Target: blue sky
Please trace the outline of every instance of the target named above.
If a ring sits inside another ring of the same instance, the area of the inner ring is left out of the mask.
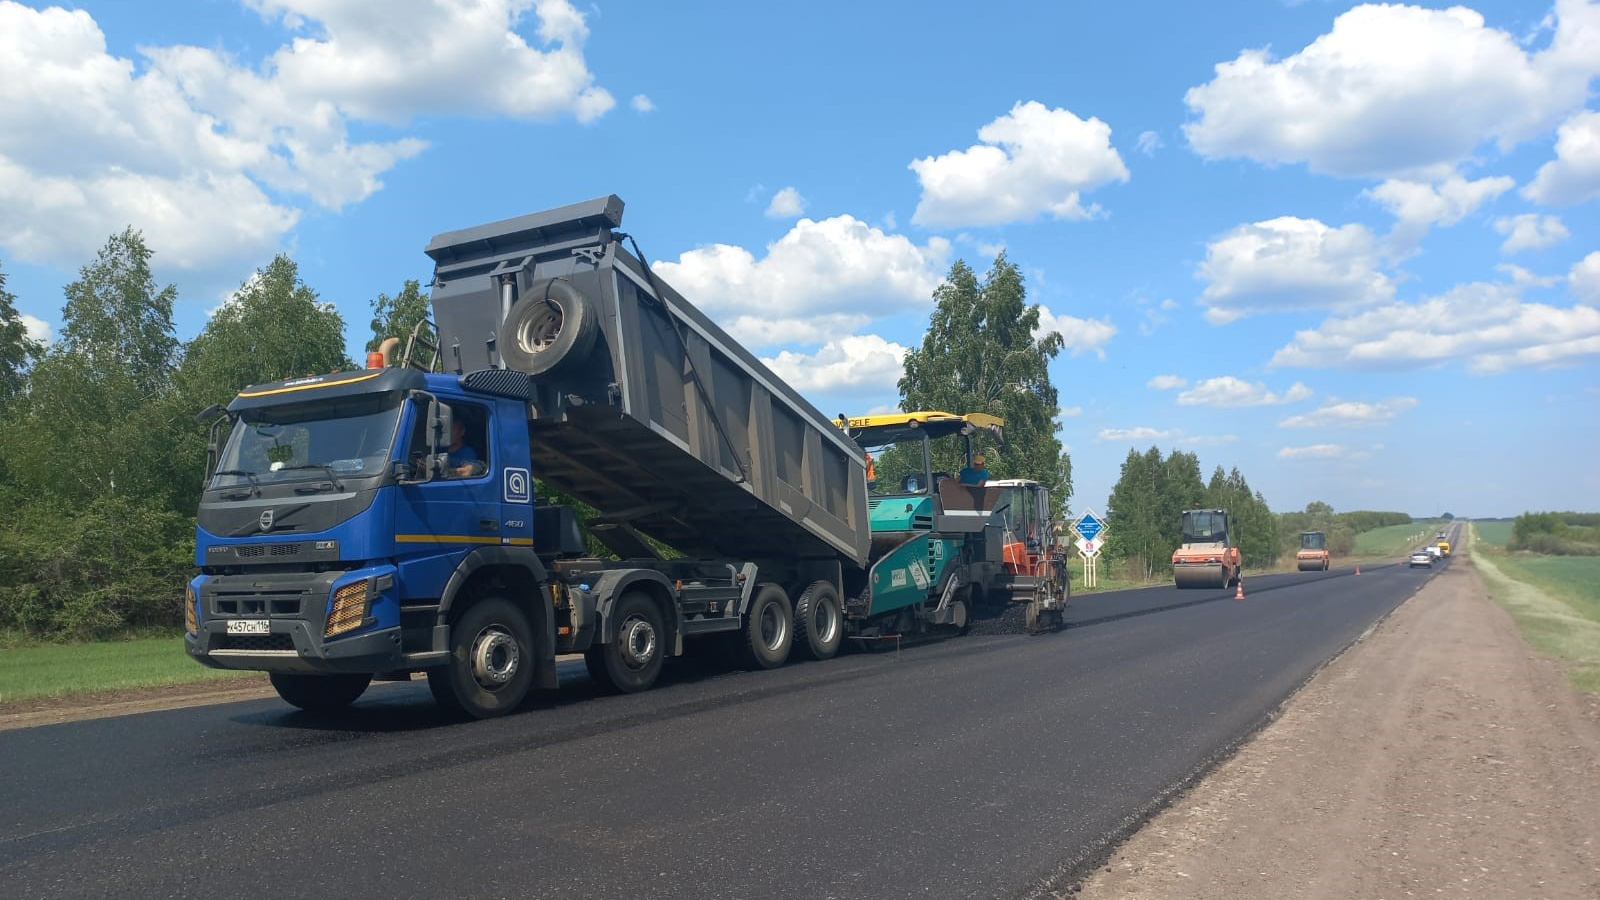
[[[42,337],[58,331],[63,287],[111,233],[133,224],[156,252],[157,278],[179,287],[179,336],[191,338],[230,291],[279,251],[291,253],[307,283],[345,316],[353,355],[366,340],[371,298],[431,274],[421,249],[434,234],[615,192],[627,202],[625,226],[663,275],[831,415],[892,409],[901,351],[920,342],[936,284],[958,257],[983,272],[1003,247],[1069,348],[1050,367],[1078,488],[1072,506],[1101,510],[1129,449],[1194,450],[1205,470],[1236,467],[1281,512],[1321,499],[1335,506],[1498,517],[1530,509],[1600,509],[1600,252],[1600,4],[1589,0],[1381,6],[1331,2],[907,3],[569,2],[562,0],[107,0],[55,6],[0,0],[0,261],[21,310]]]

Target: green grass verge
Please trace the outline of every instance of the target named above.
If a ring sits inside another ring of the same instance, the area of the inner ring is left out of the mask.
[[[1492,597],[1510,613],[1524,636],[1535,649],[1557,661],[1578,690],[1600,694],[1600,557],[1563,557],[1514,554],[1498,549],[1480,538],[1471,543],[1472,558],[1485,579]]]
[[[130,688],[204,681],[254,675],[259,678],[259,674],[222,671],[206,668],[189,659],[184,650],[181,636],[164,636],[105,642],[61,645],[11,646],[0,650],[0,702]]]

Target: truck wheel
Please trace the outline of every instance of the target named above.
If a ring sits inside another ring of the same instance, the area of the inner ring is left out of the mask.
[[[305,711],[317,713],[336,711],[347,707],[363,694],[373,677],[369,674],[302,675],[297,674],[271,673],[269,677],[271,684],[283,700]]]
[[[745,663],[754,668],[771,669],[783,665],[787,660],[793,641],[792,610],[789,598],[782,588],[775,584],[768,583],[758,587],[749,609],[743,631],[741,651]]]
[[[536,666],[531,626],[525,613],[515,605],[501,597],[485,597],[470,606],[452,626],[450,642],[450,659],[447,664],[428,670],[428,684],[436,702],[449,713],[481,719],[504,715],[516,709],[528,695]]]
[[[802,593],[794,608],[795,637],[794,645],[803,655],[816,660],[830,659],[838,653],[843,640],[844,622],[841,604],[836,589],[828,582],[819,580],[808,586]]]
[[[603,688],[620,693],[641,692],[653,686],[662,671],[666,654],[667,631],[660,608],[643,592],[629,592],[620,598],[611,615],[611,642],[591,646],[585,653],[585,663],[591,677]]]
[[[508,367],[533,375],[552,373],[565,366],[582,361],[593,347],[598,327],[597,314],[590,302],[565,279],[542,279],[531,284],[511,310],[499,332],[496,346]]]

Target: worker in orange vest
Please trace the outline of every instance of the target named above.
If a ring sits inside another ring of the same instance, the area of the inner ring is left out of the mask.
[[[870,454],[866,454],[866,475],[869,492],[875,489],[876,478],[874,461]]]

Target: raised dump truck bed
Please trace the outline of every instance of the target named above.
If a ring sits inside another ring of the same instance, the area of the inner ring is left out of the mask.
[[[835,425],[622,246],[622,200],[614,196],[440,235],[425,250],[435,263],[433,299],[444,369],[463,373],[498,366],[532,376],[529,423],[536,476],[600,511],[590,530],[625,558],[650,554],[644,534],[692,557],[837,559],[847,567],[864,568],[870,546],[864,453]]]

